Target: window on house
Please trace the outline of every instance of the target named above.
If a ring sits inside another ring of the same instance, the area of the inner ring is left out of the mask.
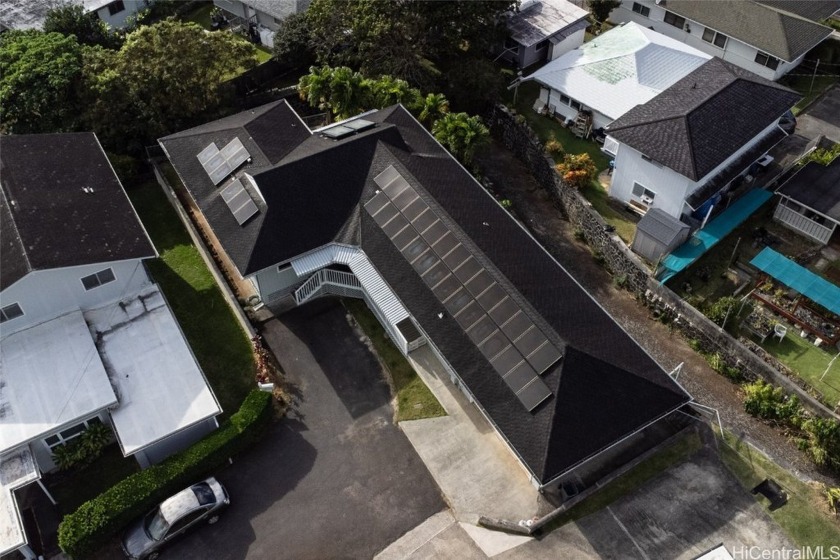
[[[81,281],[86,290],[90,290],[97,287],[115,280],[115,276],[111,268],[108,268],[93,274],[82,278]]]
[[[686,19],[670,11],[666,11],[664,18],[664,22],[668,24],[678,28],[683,29],[686,23]]]
[[[117,0],[114,2],[110,3],[107,7],[110,15],[115,15],[125,10],[125,8],[123,0]]]
[[[641,4],[635,1],[632,6],[632,11],[641,15],[645,17],[649,17],[650,12],[650,8]]]
[[[547,39],[536,44],[536,50],[542,50],[547,48],[549,44],[549,40]]]
[[[60,432],[47,437],[44,441],[51,451],[72,441],[80,436],[89,427],[96,424],[101,424],[101,421],[97,416],[81,423],[70,427]]]
[[[632,191],[632,194],[640,199],[647,204],[651,204],[655,197],[655,193],[644,187],[644,186],[637,183],[634,183]]]
[[[780,60],[765,53],[759,51],[756,55],[755,62],[772,70],[776,70],[779,64]]]
[[[8,321],[24,315],[22,309],[18,303],[14,303],[0,308],[0,323]]]
[[[713,44],[718,47],[723,48],[725,47],[728,37],[709,28],[706,28],[702,36],[702,39],[707,42]]]
[[[565,95],[561,94],[560,99],[561,103],[563,104],[570,105],[571,101],[569,97]]]
[[[570,105],[574,110],[580,111],[582,107],[580,103],[574,100],[571,100]]]

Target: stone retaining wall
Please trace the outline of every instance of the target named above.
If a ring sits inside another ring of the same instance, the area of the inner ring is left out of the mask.
[[[687,303],[667,287],[652,278],[649,270],[618,236],[611,232],[601,217],[577,190],[565,184],[554,168],[554,161],[545,151],[539,139],[521,115],[515,115],[506,107],[498,105],[487,118],[492,134],[524,164],[539,184],[551,194],[559,208],[581,234],[594,253],[614,276],[621,279],[622,285],[651,310],[655,317],[674,326],[686,339],[697,341],[698,348],[707,354],[719,354],[721,359],[729,368],[738,368],[746,379],[761,378],[797,395],[804,406],[814,413],[840,420],[839,416],[808,393],[805,388],[773,367],[775,359],[763,359]]]

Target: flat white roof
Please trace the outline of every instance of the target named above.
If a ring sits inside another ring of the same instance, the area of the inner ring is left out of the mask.
[[[524,80],[535,80],[545,86],[562,93],[578,101],[583,105],[615,120],[635,106],[647,102],[711,58],[709,55],[666,36],[640,26],[632,21],[613,29],[550,62]]]
[[[81,311],[74,311],[49,321],[12,334],[2,339],[0,346],[0,412],[0,452],[4,452],[54,431],[63,426],[80,422],[117,403],[116,397]]]
[[[96,336],[99,352],[109,372],[114,387],[119,397],[119,406],[110,412],[118,440],[125,455],[130,455],[166,437],[220,413],[221,409],[190,349],[179,326],[156,285],[151,285],[133,298],[85,313],[91,332]]]
[[[13,490],[41,477],[32,456],[28,448],[24,448],[0,456],[0,557],[25,545],[26,539]]]

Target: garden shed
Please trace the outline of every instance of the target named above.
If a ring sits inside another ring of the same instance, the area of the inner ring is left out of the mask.
[[[658,208],[653,208],[647,212],[638,224],[632,247],[633,251],[651,261],[654,262],[686,241],[690,232],[690,226],[677,219]]]

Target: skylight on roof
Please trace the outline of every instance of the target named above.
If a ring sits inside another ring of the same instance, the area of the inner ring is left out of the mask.
[[[322,131],[322,135],[330,139],[339,140],[359,132],[375,127],[376,123],[362,119],[354,119],[329,128]]]

